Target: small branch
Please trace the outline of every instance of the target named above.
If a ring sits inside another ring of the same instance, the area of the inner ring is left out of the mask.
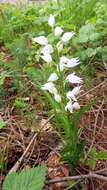
[[[38,134],[43,128],[44,127],[45,127],[50,120],[54,117],[54,114],[50,116],[44,124],[43,127],[42,125],[38,133],[34,134],[31,140],[25,150],[21,157],[19,159],[11,169],[8,174],[12,174],[10,173],[17,171],[20,165],[27,153],[32,144],[35,140]]]
[[[107,81],[107,79],[105,79],[105,80],[96,86],[92,88],[88,91],[83,94],[82,94],[78,97],[82,97],[88,94],[93,91],[95,91],[95,89],[99,88],[101,86],[105,85]]]
[[[70,181],[75,180],[77,180],[82,179],[80,180],[84,179],[88,179],[93,178],[107,182],[107,177],[100,175],[92,173],[84,175],[82,175],[72,176],[64,177],[60,179],[50,180],[46,182],[47,185],[57,183],[61,183]]]
[[[105,175],[107,175],[107,167],[96,171],[94,172],[97,174],[101,174],[101,173]]]

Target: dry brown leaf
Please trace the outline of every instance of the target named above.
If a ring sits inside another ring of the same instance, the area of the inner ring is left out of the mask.
[[[48,171],[48,177],[53,180],[54,179],[60,179],[60,178],[69,176],[69,171],[67,167],[63,165],[60,161],[60,156],[59,154],[55,152],[51,152],[49,155],[49,156],[46,163],[47,163]],[[52,189],[53,190],[57,190],[55,189],[59,190],[63,189],[64,185],[64,183],[58,183],[51,185]]]
[[[68,177],[69,176],[69,172],[68,168],[63,165],[61,165],[61,166],[49,169],[48,171],[48,175],[50,179],[54,180],[61,179],[63,177]],[[57,189],[58,190],[62,190],[64,187],[65,186],[64,183],[58,183],[51,185],[52,189],[55,190]]]
[[[48,168],[53,168],[58,165],[60,160],[60,156],[55,152],[54,151],[49,154],[46,164],[47,163]]]
[[[42,132],[43,131],[51,131],[52,130],[52,126],[50,122],[46,122],[48,121],[46,119],[42,119],[40,123],[41,128],[43,126]]]

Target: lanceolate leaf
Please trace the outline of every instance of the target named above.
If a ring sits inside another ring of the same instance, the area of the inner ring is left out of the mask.
[[[44,182],[46,173],[46,167],[43,165],[41,166],[27,170],[28,171],[22,171],[22,172],[18,174],[15,172],[9,175],[7,175],[3,184],[3,189],[1,190],[42,190],[43,186],[44,186]]]

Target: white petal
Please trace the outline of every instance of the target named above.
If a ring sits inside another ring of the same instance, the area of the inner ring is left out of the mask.
[[[58,80],[58,77],[56,73],[52,73],[48,79],[48,82],[52,82]]]
[[[73,111],[73,106],[71,101],[69,101],[65,107],[65,111],[70,111],[71,114]]]
[[[78,58],[71,58],[73,59],[69,59],[67,64],[66,65],[67,68],[72,68],[80,64],[80,62]]]
[[[35,42],[41,45],[47,45],[48,43],[48,41],[46,37],[44,36],[38,36],[40,37],[36,37],[32,39],[33,41],[34,42]]]
[[[66,95],[69,100],[77,101],[76,97],[75,96],[79,94],[81,91],[80,90],[81,86],[77,86],[79,87],[74,87],[72,91],[69,91]]]
[[[51,63],[52,62],[52,58],[50,54],[45,53],[43,56],[41,56],[42,59],[48,63]]]
[[[59,94],[55,94],[54,97],[55,99],[58,103],[61,102],[61,96]]]
[[[80,106],[78,102],[74,102],[72,106],[73,106],[73,109],[78,110],[80,109]]]
[[[68,58],[65,57],[65,56],[61,56],[63,57],[60,57],[60,61],[59,65],[60,71],[63,71],[66,66],[67,61],[68,63]]]
[[[53,94],[57,94],[57,89],[56,89],[54,84],[51,82],[49,82],[45,84],[41,87],[42,90],[46,90]]]
[[[55,25],[55,19],[54,15],[51,14],[48,20],[48,25],[52,27]]]
[[[53,49],[52,45],[48,44],[45,46],[44,46],[41,52],[41,53],[45,54],[49,54],[53,53]]]
[[[69,100],[77,101],[77,100],[75,96],[72,92],[73,91],[69,91],[66,95]]]
[[[64,35],[62,36],[62,40],[66,45],[74,35],[76,33],[72,32],[68,32],[64,33]]]
[[[54,31],[54,33],[56,37],[60,37],[63,32],[62,28],[60,27],[56,27]]]
[[[60,41],[59,41],[56,46],[59,52],[62,51],[63,47],[63,43]]]
[[[67,57],[63,56],[61,57],[60,58],[60,62],[66,64],[68,63],[69,59]]]
[[[63,63],[59,63],[59,67],[60,71],[63,71],[65,68],[65,64]]]
[[[80,90],[82,86],[76,86],[78,87],[74,87],[72,91],[72,92],[74,95],[78,95],[81,91]]]
[[[73,74],[69,74],[66,78],[68,81],[69,82],[75,84],[79,84],[83,83],[83,80],[79,77],[74,74],[76,73],[71,73]]]

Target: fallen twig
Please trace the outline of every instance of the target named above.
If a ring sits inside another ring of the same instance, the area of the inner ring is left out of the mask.
[[[95,173],[98,174],[103,173],[101,174],[106,174],[107,176],[107,167],[96,171]]]
[[[83,175],[71,176],[65,177],[58,179],[48,180],[46,183],[47,185],[57,183],[61,183],[70,181],[75,180],[77,180],[82,179],[80,180],[84,179],[88,179],[93,178],[107,182],[107,177],[103,176],[104,175],[100,175],[93,173],[88,173],[90,174]]]
[[[107,80],[106,78],[104,81],[92,88],[88,91],[83,94],[82,94],[78,97],[82,97],[88,94],[93,91],[95,91],[95,89],[96,89],[105,84],[106,84]]]

